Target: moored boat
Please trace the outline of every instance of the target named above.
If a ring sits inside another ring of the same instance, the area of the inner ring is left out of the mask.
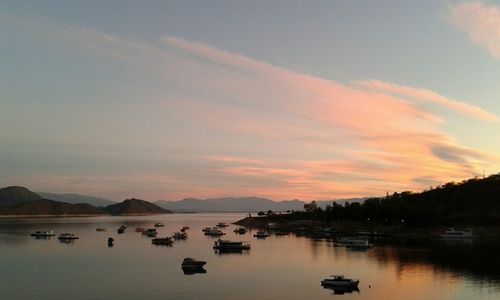
[[[169,246],[173,245],[174,242],[171,237],[166,237],[162,238],[156,238],[152,239],[152,244],[157,245],[164,245]]]
[[[206,263],[206,261],[200,261],[193,258],[187,257],[188,258],[184,258],[183,262],[181,263],[181,267],[184,268],[202,268]]]
[[[229,227],[229,225],[225,223],[221,222],[222,223],[218,223],[217,226],[217,227],[222,228]]]
[[[221,236],[226,234],[219,229],[215,227],[216,228],[213,228],[209,230],[204,232],[204,235],[211,236]]]
[[[321,281],[322,286],[339,287],[349,287],[354,288],[358,286],[359,282],[359,280],[357,280],[346,278],[342,275],[332,275],[332,278],[328,278]]]
[[[156,223],[155,222],[154,227],[163,227],[166,226],[162,223]]]
[[[33,233],[30,234],[31,236],[36,237],[49,237],[57,235],[51,230],[38,230]]]
[[[177,240],[183,240],[187,239],[188,236],[187,233],[183,232],[176,232],[173,234],[173,238]]]
[[[269,237],[269,233],[268,235],[265,231],[258,231],[257,233],[253,235],[254,237],[259,238],[265,238]]]
[[[60,240],[75,240],[80,238],[73,233],[61,233],[58,238]]]
[[[97,229],[96,227],[96,231],[100,232],[104,232],[108,230],[107,229],[102,227],[98,227]]]
[[[156,229],[157,228],[149,228],[145,230],[141,233],[148,236],[149,237],[156,237],[157,233],[158,233]]]
[[[471,229],[461,230],[456,230],[452,228],[448,228],[444,233],[440,234],[440,237],[444,239],[470,239],[474,238],[474,234]]]
[[[251,246],[249,242],[236,241],[222,240],[220,239],[216,241],[215,240],[213,248],[217,250],[227,251],[236,250],[249,250]]]
[[[247,231],[247,229],[241,227],[236,229],[235,228],[234,233],[241,234],[245,234]]]

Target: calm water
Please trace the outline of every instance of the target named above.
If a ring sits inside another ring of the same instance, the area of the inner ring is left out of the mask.
[[[244,216],[239,214],[177,214],[170,215],[139,217],[113,217],[0,220],[0,299],[241,299],[500,299],[500,279],[496,267],[466,264],[475,252],[458,253],[454,259],[448,259],[448,255],[440,256],[440,252],[411,245],[404,246],[378,245],[368,251],[354,252],[333,246],[330,240],[291,236],[273,236],[262,241],[253,238],[251,232],[239,237],[233,233],[234,226],[225,229],[227,239],[252,241],[252,248],[247,254],[215,254],[212,248],[215,239],[202,235],[201,228],[221,222],[234,222]],[[157,222],[165,223],[165,227],[159,229],[159,236],[170,235],[184,226],[190,226],[188,241],[177,241],[173,247],[152,246],[149,238],[135,232],[135,227],[150,227]],[[320,286],[321,279],[336,273],[359,279],[359,292],[337,294]],[[60,243],[57,238],[39,239],[28,236],[35,229],[51,229],[57,233],[69,231],[79,235],[80,239],[71,244]],[[205,274],[185,275],[180,267],[181,260],[187,256],[207,261]],[[470,245],[447,245],[446,251],[469,249]],[[124,235],[116,235],[116,230],[122,224],[129,226]],[[111,248],[106,245],[109,236],[115,238],[115,246]],[[96,232],[96,227],[106,227],[109,232]]]

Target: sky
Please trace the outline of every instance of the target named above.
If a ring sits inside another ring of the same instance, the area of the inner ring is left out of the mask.
[[[117,200],[133,197],[149,200],[176,200],[186,197],[259,196],[279,200],[291,199],[322,200],[382,195],[406,190],[421,191],[444,183],[500,172],[500,2],[491,1],[155,1],[48,1],[1,1],[0,10],[0,186],[21,185],[35,191],[95,195]]]

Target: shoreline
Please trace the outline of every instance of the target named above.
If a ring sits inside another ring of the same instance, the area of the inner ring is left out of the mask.
[[[147,214],[124,214],[120,215],[104,214],[68,214],[46,215],[0,215],[0,219],[4,219],[25,218],[58,218],[79,217],[96,217],[109,216],[113,217],[130,216],[141,216],[162,215],[166,214],[170,215],[175,213],[149,213]]]

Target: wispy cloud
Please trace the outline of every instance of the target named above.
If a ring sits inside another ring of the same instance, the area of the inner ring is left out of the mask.
[[[466,33],[474,43],[488,50],[492,57],[500,60],[500,6],[496,5],[487,4],[482,1],[468,1],[450,5],[450,20],[455,26]]]
[[[460,113],[465,115],[485,121],[494,122],[498,121],[498,117],[494,114],[487,111],[477,106],[451,99],[430,90],[422,88],[418,88],[390,83],[378,80],[367,80],[365,81],[359,81],[354,83],[356,85],[384,93],[408,98],[413,100],[430,102]]]
[[[76,57],[95,56],[109,63],[117,62],[131,67],[131,72],[145,74],[146,82],[134,82],[125,92],[135,93],[137,89],[146,91],[129,102],[124,101],[114,108],[126,116],[139,113],[147,117],[133,123],[125,118],[119,125],[124,139],[115,139],[116,133],[109,124],[122,121],[111,117],[78,137],[87,136],[90,144],[94,135],[104,136],[95,147],[108,143],[119,149],[116,154],[117,163],[138,168],[115,177],[112,171],[105,172],[97,167],[94,174],[61,175],[65,170],[47,179],[54,178],[52,186],[61,186],[60,190],[74,178],[84,178],[84,188],[102,192],[115,181],[117,186],[126,187],[126,191],[136,188],[141,196],[153,199],[188,196],[209,197],[228,195],[255,195],[278,198],[326,199],[384,194],[388,191],[425,188],[433,179],[464,178],[476,174],[495,159],[476,150],[463,147],[440,127],[441,116],[423,109],[418,103],[422,101],[431,102],[482,120],[497,121],[496,116],[477,107],[450,99],[428,90],[395,85],[375,80],[356,84],[338,82],[292,71],[244,56],[231,53],[200,42],[189,41],[176,37],[165,37],[158,41],[140,41],[75,27],[65,28],[44,22],[9,17],[2,20],[16,26],[54,48],[65,47]],[[144,148],[159,149],[154,153],[136,151],[138,140]],[[131,151],[138,162],[130,163]],[[109,194],[119,194],[115,189]]]

